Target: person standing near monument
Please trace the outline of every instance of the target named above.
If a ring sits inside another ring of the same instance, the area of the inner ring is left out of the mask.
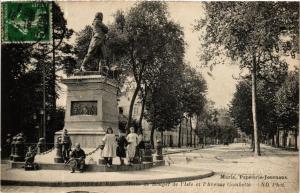
[[[135,127],[130,127],[130,132],[127,136],[126,138],[128,142],[127,149],[127,158],[128,156],[129,165],[133,165],[132,164],[134,160],[136,149],[138,142],[138,135],[135,133],[134,128]]]
[[[102,154],[106,163],[108,167],[111,167],[112,165],[113,158],[116,157],[116,150],[117,146],[116,142],[116,138],[111,127],[110,126],[107,130],[106,134],[102,140],[103,140],[104,144],[104,148]]]
[[[61,142],[62,140],[62,156],[65,164],[69,159],[69,153],[71,150],[72,143],[71,140],[70,136],[68,134],[67,129],[64,129],[62,135]]]
[[[103,13],[99,12],[97,13],[96,14],[93,23],[92,22],[93,35],[89,45],[88,51],[81,65],[80,69],[81,71],[85,71],[85,68],[88,63],[93,59],[99,58],[99,63],[101,60],[101,58],[105,60],[107,56],[106,55],[105,41],[106,35],[108,31],[108,27],[104,24],[103,23]],[[98,55],[102,56],[101,57],[100,59]],[[99,71],[100,69],[100,64],[99,66]]]
[[[143,135],[142,128],[139,128],[137,132],[138,138],[138,143],[136,151],[136,157],[138,160],[139,163],[140,161],[141,163],[142,159],[144,153],[145,145],[143,139]]]
[[[125,147],[129,144],[128,143],[126,139],[126,134],[121,132],[119,133],[119,137],[117,141],[118,142],[117,153],[116,151],[117,156],[121,159],[120,160],[121,165],[124,165],[124,158],[126,158],[126,151]]]

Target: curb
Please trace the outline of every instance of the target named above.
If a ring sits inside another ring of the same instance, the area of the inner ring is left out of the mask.
[[[91,186],[118,186],[135,185],[156,184],[167,183],[176,182],[189,181],[194,180],[201,179],[213,176],[215,173],[212,171],[207,172],[209,173],[199,175],[183,177],[172,178],[158,179],[143,180],[127,181],[103,181],[93,182],[89,181],[83,182],[65,182],[59,181],[55,182],[39,181],[25,181],[5,180],[1,180],[1,185],[25,186],[33,186],[54,187],[70,187]]]
[[[92,164],[86,164],[85,172],[111,172],[130,171],[139,171],[143,170],[157,167],[166,165],[165,164],[165,160],[156,160],[158,161],[150,162],[144,162],[140,164],[133,164],[132,166],[124,165],[123,166],[119,165],[112,165],[111,169],[110,167],[109,169],[106,165]],[[64,165],[66,164],[60,163],[56,163],[52,164],[48,163],[41,163],[37,162],[38,165],[41,170],[70,170],[69,166]],[[20,169],[24,168],[24,162],[9,162],[9,165],[11,169]]]
[[[170,152],[166,152],[162,154],[164,155],[174,154],[178,153],[191,152],[197,150],[209,148],[211,146],[205,146],[202,148],[203,147],[199,147],[183,150],[179,150]]]

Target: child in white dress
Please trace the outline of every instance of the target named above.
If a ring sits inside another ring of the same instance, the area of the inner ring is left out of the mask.
[[[112,163],[114,157],[116,157],[116,153],[117,143],[116,138],[114,133],[113,135],[113,131],[112,128],[108,128],[106,134],[103,139],[104,144],[104,148],[102,152],[102,155],[104,158],[108,167],[111,167]]]

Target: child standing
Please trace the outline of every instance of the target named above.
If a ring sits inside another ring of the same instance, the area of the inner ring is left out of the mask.
[[[126,152],[125,148],[128,144],[128,143],[125,136],[127,135],[124,133],[119,133],[119,137],[117,141],[118,141],[117,154],[117,155],[120,159],[121,165],[124,165],[124,159],[126,156]]]
[[[114,134],[112,128],[109,127],[107,130],[106,134],[103,139],[104,144],[104,148],[102,154],[106,163],[108,167],[111,167],[112,165],[113,158],[116,157],[116,146],[117,146],[116,142],[116,138]]]
[[[138,135],[134,132],[134,128],[132,126],[130,129],[130,133],[128,134],[126,138],[128,142],[127,149],[127,155],[129,163],[129,165],[132,165],[135,155],[136,149],[136,147],[138,143]]]
[[[138,138],[138,142],[136,152],[136,157],[138,162],[141,163],[143,159],[143,156],[145,147],[143,139],[143,135],[142,128],[139,128],[137,132]]]
[[[64,129],[62,135],[61,139],[62,145],[62,155],[64,163],[66,163],[69,159],[69,154],[71,150],[72,144],[72,142],[70,136],[69,137],[67,129]]]

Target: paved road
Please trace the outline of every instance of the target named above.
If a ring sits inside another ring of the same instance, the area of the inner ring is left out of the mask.
[[[181,193],[185,192],[198,193],[206,192],[245,193],[283,193],[299,193],[298,184],[299,178],[298,173],[299,169],[298,164],[298,152],[290,152],[262,145],[262,157],[254,157],[248,146],[243,144],[232,144],[228,146],[213,146],[212,148],[197,150],[192,152],[173,154],[166,158],[174,162],[174,165],[178,165],[188,167],[196,167],[213,170],[217,173],[212,177],[204,179],[179,183],[166,184],[142,186],[128,186],[106,187],[65,187],[61,188],[37,187],[22,187],[2,186],[2,192],[57,192],[66,192],[79,191],[108,193],[123,192],[139,192],[144,193],[149,192],[158,193]]]

